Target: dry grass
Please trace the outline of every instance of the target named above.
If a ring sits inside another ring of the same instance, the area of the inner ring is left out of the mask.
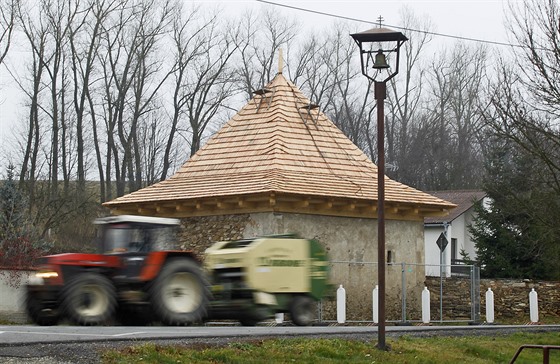
[[[225,346],[213,346],[201,345],[193,347],[163,346],[148,344],[130,347],[122,350],[105,352],[103,356],[103,364],[122,363],[275,363],[436,363],[508,363],[521,344],[560,345],[560,333],[521,333],[512,335],[489,337],[485,336],[471,337],[443,337],[421,338],[404,336],[397,339],[387,340],[392,349],[386,352],[376,349],[374,342],[364,342],[356,340],[328,339],[275,339],[232,343]],[[542,351],[533,349],[529,351],[524,351],[515,363],[542,363]],[[560,351],[551,351],[550,363],[560,362]]]

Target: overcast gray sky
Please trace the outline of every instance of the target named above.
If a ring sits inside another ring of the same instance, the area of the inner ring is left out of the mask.
[[[400,26],[400,12],[406,5],[416,17],[429,19],[432,23],[434,32],[456,36],[481,39],[489,41],[508,42],[507,33],[504,26],[504,13],[509,3],[522,2],[523,0],[387,0],[338,1],[320,0],[301,1],[271,0],[270,2],[286,6],[276,6],[253,0],[238,1],[232,0],[213,1],[207,0],[190,1],[185,0],[186,3],[194,3],[209,8],[222,7],[226,14],[239,14],[252,9],[257,11],[263,7],[271,7],[283,15],[293,17],[303,24],[319,28],[334,22],[335,18],[290,8],[295,7],[352,18],[375,22],[378,17],[383,16],[386,26]],[[0,154],[0,167],[4,168],[2,159],[5,155],[5,150],[13,140],[14,121],[19,114],[21,118],[21,96],[15,87],[9,87],[14,83],[5,70],[0,66],[0,143],[2,150]],[[14,47],[8,61],[12,67],[21,61],[21,51]],[[435,36],[433,44],[444,44],[451,39]],[[371,28],[367,23],[356,23],[357,30],[365,30]],[[413,34],[402,31],[410,38]],[[5,171],[0,171],[1,176]]]
[[[431,19],[436,32],[459,36],[483,39],[493,41],[507,41],[506,34],[503,24],[503,14],[509,3],[523,2],[523,0],[381,0],[341,1],[319,0],[300,1],[286,0],[252,1],[222,1],[200,0],[195,2],[204,5],[214,5],[218,4],[234,11],[244,8],[249,9],[257,9],[264,6],[272,6],[284,14],[292,16],[304,23],[327,24],[335,18],[289,8],[294,7],[338,15],[343,17],[374,21],[381,15],[387,24],[399,26],[399,12],[404,7],[408,7],[417,16]],[[280,4],[278,6],[270,5],[270,3]],[[366,30],[368,25],[364,24]]]

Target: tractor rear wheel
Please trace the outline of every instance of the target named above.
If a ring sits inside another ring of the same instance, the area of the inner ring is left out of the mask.
[[[210,296],[207,280],[199,266],[194,260],[188,259],[172,259],[167,262],[154,282],[150,291],[151,303],[156,317],[163,323],[167,325],[185,325],[197,322],[201,322],[206,317]]]
[[[66,314],[71,321],[81,325],[99,325],[105,323],[114,316],[116,308],[116,294],[115,289],[110,280],[101,274],[93,273],[84,273],[75,277],[65,288],[62,295],[64,313]]]
[[[289,308],[289,312],[293,323],[299,326],[309,326],[315,319],[316,313],[316,309],[315,300],[309,296],[303,295],[298,295],[293,298]]]

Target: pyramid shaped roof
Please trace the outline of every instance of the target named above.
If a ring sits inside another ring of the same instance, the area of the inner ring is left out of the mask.
[[[303,94],[295,85],[279,73],[265,88],[256,92],[255,96],[170,178],[103,204],[117,214],[122,213],[151,214],[171,216],[196,216],[265,211],[276,211],[351,216],[375,217],[377,194],[377,168],[361,150],[355,145],[313,104]],[[392,180],[386,177],[385,184],[386,218],[422,219],[426,216],[445,215],[454,205],[441,199]]]

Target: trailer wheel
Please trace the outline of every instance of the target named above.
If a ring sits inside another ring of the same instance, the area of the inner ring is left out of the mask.
[[[25,300],[25,308],[28,316],[34,324],[44,326],[48,326],[57,325],[60,319],[58,310],[51,308],[46,307],[36,296],[36,295],[30,292],[27,292]]]
[[[116,294],[115,289],[110,280],[101,274],[93,273],[84,273],[75,277],[65,288],[62,295],[64,312],[72,322],[82,325],[98,325],[103,324],[113,317],[116,309]]]
[[[309,326],[315,319],[316,313],[316,309],[315,300],[308,296],[303,295],[299,295],[294,297],[290,305],[289,312],[293,323],[299,326]]]
[[[188,259],[174,259],[166,263],[161,272],[153,283],[150,292],[151,301],[155,315],[163,323],[167,325],[185,325],[197,322],[202,322],[206,316],[208,307],[210,294],[207,281],[198,265],[195,261]]]

